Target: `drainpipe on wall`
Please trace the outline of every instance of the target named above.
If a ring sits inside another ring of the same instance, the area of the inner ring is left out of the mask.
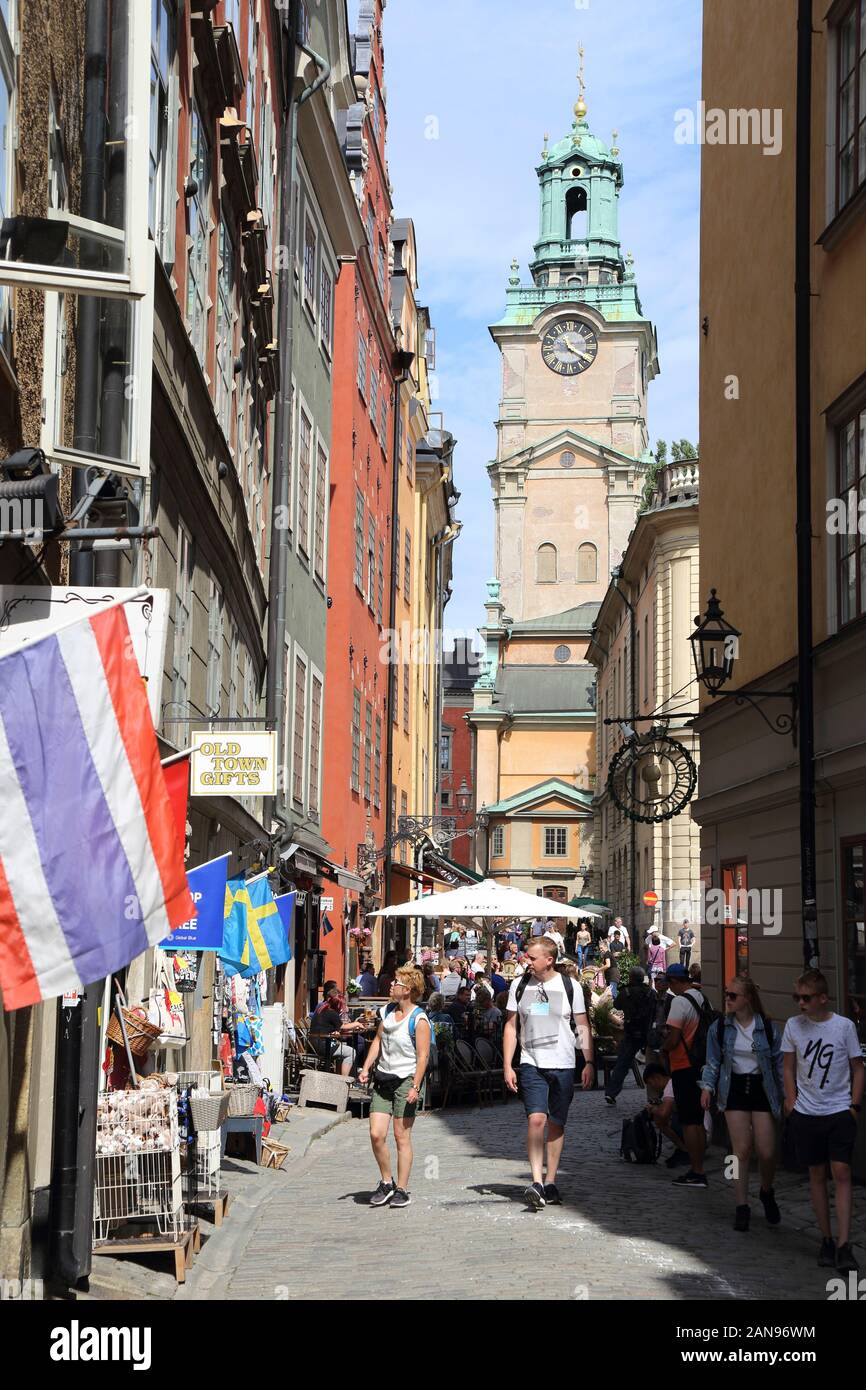
[[[624,590],[620,586],[622,571],[620,566],[612,571],[614,586],[628,608],[630,617],[629,687],[630,715],[636,715],[636,677],[634,657],[636,634],[636,615],[634,607]],[[636,921],[637,907],[636,831],[637,827],[635,819],[630,819],[630,898],[631,938],[633,942],[637,940],[637,925]],[[632,772],[632,794],[636,790],[635,785],[636,773],[633,767]]]
[[[800,786],[800,844],[803,960],[806,969],[819,967],[816,878],[816,844],[812,590],[811,437],[811,295],[810,280],[811,232],[812,0],[798,0],[795,220],[795,388],[798,680]]]

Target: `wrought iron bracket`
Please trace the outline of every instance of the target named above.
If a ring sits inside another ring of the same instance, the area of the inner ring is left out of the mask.
[[[746,688],[729,692],[724,690],[710,692],[714,697],[729,696],[738,707],[747,704],[756,710],[771,732],[784,736],[791,735],[794,747],[798,745],[798,687],[796,683],[778,691],[768,691]],[[783,712],[772,718],[766,713],[759,702],[768,699],[784,699],[790,703],[790,712]]]

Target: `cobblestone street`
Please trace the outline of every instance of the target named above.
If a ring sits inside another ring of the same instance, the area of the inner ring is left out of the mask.
[[[717,1146],[708,1154],[709,1192],[675,1190],[666,1167],[629,1167],[618,1159],[620,1123],[637,1108],[640,1097],[632,1087],[624,1091],[615,1110],[605,1108],[601,1092],[575,1095],[561,1174],[562,1205],[531,1214],[520,1200],[527,1178],[522,1107],[517,1103],[426,1114],[416,1122],[411,1206],[407,1210],[372,1209],[366,1204],[377,1179],[365,1122],[353,1120],[335,1126],[284,1173],[254,1172],[254,1181],[266,1190],[245,1215],[237,1203],[223,1228],[208,1241],[178,1298],[481,1299],[496,1298],[700,1300],[782,1298],[826,1299],[829,1271],[816,1267],[817,1234],[808,1204],[805,1181],[796,1174],[781,1174],[776,1185],[784,1223],[775,1230],[766,1226],[753,1183],[752,1232],[739,1235],[732,1230],[733,1199],[722,1174],[723,1154]],[[866,1198],[856,1192],[855,1240],[866,1238]]]

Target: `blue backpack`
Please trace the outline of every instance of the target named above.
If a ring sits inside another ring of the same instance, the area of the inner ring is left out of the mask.
[[[409,1035],[417,1051],[416,1036],[416,1027],[417,1017],[420,1013],[426,1016],[425,1010],[416,1005],[409,1017]],[[430,1024],[431,1039],[428,1066],[434,1061],[436,1053],[436,1047],[435,1032],[432,1024]],[[386,1006],[383,1017],[390,1015],[397,1007],[396,1003],[391,1002]]]

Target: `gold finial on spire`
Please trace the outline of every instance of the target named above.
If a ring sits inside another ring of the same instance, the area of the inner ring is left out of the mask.
[[[574,113],[577,121],[580,122],[584,121],[587,113],[587,107],[585,99],[584,59],[585,53],[583,45],[579,43],[578,50],[580,62],[579,67],[578,78],[580,93],[578,101],[574,107]]]

